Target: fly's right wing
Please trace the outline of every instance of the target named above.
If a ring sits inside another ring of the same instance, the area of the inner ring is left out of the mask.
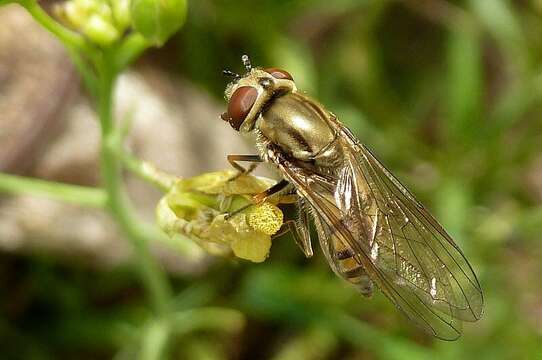
[[[338,241],[353,250],[355,260],[388,298],[410,319],[425,331],[441,339],[452,340],[460,337],[462,321],[475,321],[481,317],[483,300],[480,286],[470,266],[461,251],[439,224],[389,172],[374,157],[367,149],[353,139],[348,142],[349,133],[339,127],[346,139],[339,139],[343,145],[344,159],[335,176],[315,174],[277,155],[274,160],[285,177],[311,205],[315,216],[321,244],[333,268],[337,264],[330,251],[332,244]]]

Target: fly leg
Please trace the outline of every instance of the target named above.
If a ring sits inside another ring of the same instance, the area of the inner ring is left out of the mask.
[[[291,233],[296,243],[307,258],[313,257],[313,252],[311,242],[309,219],[309,214],[303,201],[297,194],[289,194],[280,198],[278,204],[286,204],[289,208],[292,204],[297,213],[295,217],[285,220],[279,231],[273,235],[273,239],[289,232]]]
[[[233,212],[226,215],[226,219],[227,219],[251,207],[251,206],[258,205],[265,201],[270,197],[275,194],[283,190],[287,186],[290,184],[287,181],[283,179],[268,189],[264,191],[253,196],[253,203],[247,205],[240,208]]]
[[[253,202],[256,204],[260,204],[266,201],[268,198],[281,191],[289,185],[289,182],[283,179],[271,187],[264,191],[256,194],[253,197]]]
[[[293,207],[296,208],[297,198],[297,194],[285,194],[278,199],[277,205],[286,216],[286,211]],[[295,232],[293,227],[295,224],[295,220],[290,217],[284,219],[281,228],[271,237],[274,238],[279,237],[289,232]],[[284,205],[286,206],[279,206]]]
[[[272,239],[279,237],[289,232],[291,233],[296,243],[303,252],[306,257],[309,258],[313,256],[313,252],[310,243],[310,234],[308,233],[309,229],[300,228],[298,221],[291,219],[284,221],[284,222],[279,230],[276,234],[272,235]]]
[[[235,168],[239,172],[229,180],[232,181],[236,179],[240,176],[249,174],[257,167],[259,163],[263,161],[259,155],[243,155],[231,154],[227,155],[227,159],[231,166]],[[251,162],[250,166],[246,169],[237,162]]]

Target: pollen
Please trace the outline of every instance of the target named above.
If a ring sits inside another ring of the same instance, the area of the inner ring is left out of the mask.
[[[281,210],[276,206],[268,202],[265,202],[252,208],[247,217],[248,223],[253,229],[261,232],[268,235],[272,235],[278,232],[281,227],[283,223],[283,214]]]

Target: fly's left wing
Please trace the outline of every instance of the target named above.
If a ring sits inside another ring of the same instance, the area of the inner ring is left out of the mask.
[[[366,147],[359,143],[351,133],[335,120],[333,125],[340,134],[344,158],[337,175],[333,177],[311,173],[284,159],[276,161],[284,175],[313,207],[318,226],[321,245],[325,248],[334,241],[339,241],[352,249],[356,260],[385,295],[409,318],[427,332],[442,339],[453,340],[461,335],[461,321],[476,321],[481,317],[483,302],[482,292],[476,276],[462,252],[441,226],[427,211],[371,153]]]

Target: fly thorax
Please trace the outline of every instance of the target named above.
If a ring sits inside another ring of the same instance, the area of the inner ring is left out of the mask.
[[[316,156],[324,151],[335,138],[333,130],[329,126],[326,120],[327,113],[317,104],[304,97],[300,96],[295,93],[288,93],[271,99],[261,114],[256,125],[263,136],[271,143],[279,148],[286,154],[297,160],[304,161],[313,161]]]

